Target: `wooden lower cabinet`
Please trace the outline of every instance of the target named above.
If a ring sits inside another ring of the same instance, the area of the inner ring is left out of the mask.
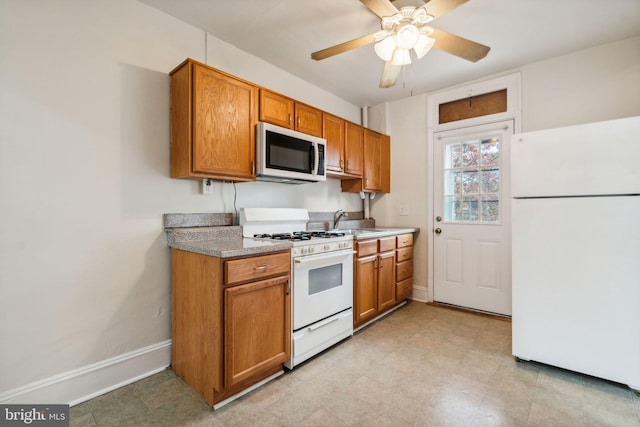
[[[412,295],[413,286],[413,282],[412,278],[413,274],[413,234],[409,233],[408,234],[398,235],[396,238],[396,291],[396,300],[398,303],[403,301]]]
[[[291,338],[290,255],[289,251],[266,255],[229,260],[175,249],[171,249],[172,280],[172,369],[210,404],[214,405],[238,393],[256,383],[282,370],[284,362],[289,359]],[[243,282],[237,273],[245,269],[248,278]]]
[[[356,242],[357,255],[354,261],[354,327],[359,327],[383,313],[396,306],[411,296],[413,285],[412,277],[413,271],[413,234],[409,233],[401,235],[360,241]]]
[[[396,301],[395,288],[395,252],[393,251],[378,254],[378,299],[377,304],[379,314],[394,306]]]
[[[354,326],[358,326],[363,323],[373,318],[377,315],[378,283],[377,255],[361,258],[355,259],[355,283],[354,295],[355,299],[354,304],[355,308],[354,313]]]
[[[395,237],[390,237],[356,242],[357,254],[355,259],[354,290],[354,327],[360,326],[395,305]]]

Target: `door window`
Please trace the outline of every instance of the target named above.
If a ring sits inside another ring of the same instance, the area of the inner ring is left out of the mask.
[[[500,223],[500,137],[492,137],[491,138],[453,142],[445,144],[443,177],[444,189],[443,194],[444,220],[448,222],[483,223]]]

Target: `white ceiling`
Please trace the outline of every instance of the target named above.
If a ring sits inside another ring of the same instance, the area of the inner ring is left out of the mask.
[[[423,58],[406,67],[394,88],[385,89],[377,88],[384,63],[378,58],[370,45],[320,61],[309,58],[312,52],[380,30],[379,19],[357,0],[139,0],[206,31],[215,36],[282,69],[359,106],[365,106],[436,90],[516,68],[523,65],[578,50],[640,35],[640,0],[472,0],[432,22],[432,26],[489,46],[491,50],[485,59],[472,63],[434,49]],[[397,7],[407,5],[420,6],[423,0],[399,0],[394,3]],[[636,50],[628,55],[640,55]]]

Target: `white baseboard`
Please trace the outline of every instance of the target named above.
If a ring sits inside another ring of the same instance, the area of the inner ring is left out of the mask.
[[[427,302],[429,301],[428,296],[428,288],[426,287],[417,286],[413,286],[412,295],[411,299],[415,301],[422,302]]]
[[[171,357],[171,339],[127,353],[70,371],[43,379],[0,394],[0,404],[20,404],[53,403],[76,405],[83,402],[166,369],[170,365]]]

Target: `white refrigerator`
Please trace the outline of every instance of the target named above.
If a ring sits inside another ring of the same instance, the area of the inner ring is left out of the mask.
[[[625,384],[640,391],[640,116],[624,119],[518,134],[511,139],[512,224],[512,352],[518,359],[535,361]]]

